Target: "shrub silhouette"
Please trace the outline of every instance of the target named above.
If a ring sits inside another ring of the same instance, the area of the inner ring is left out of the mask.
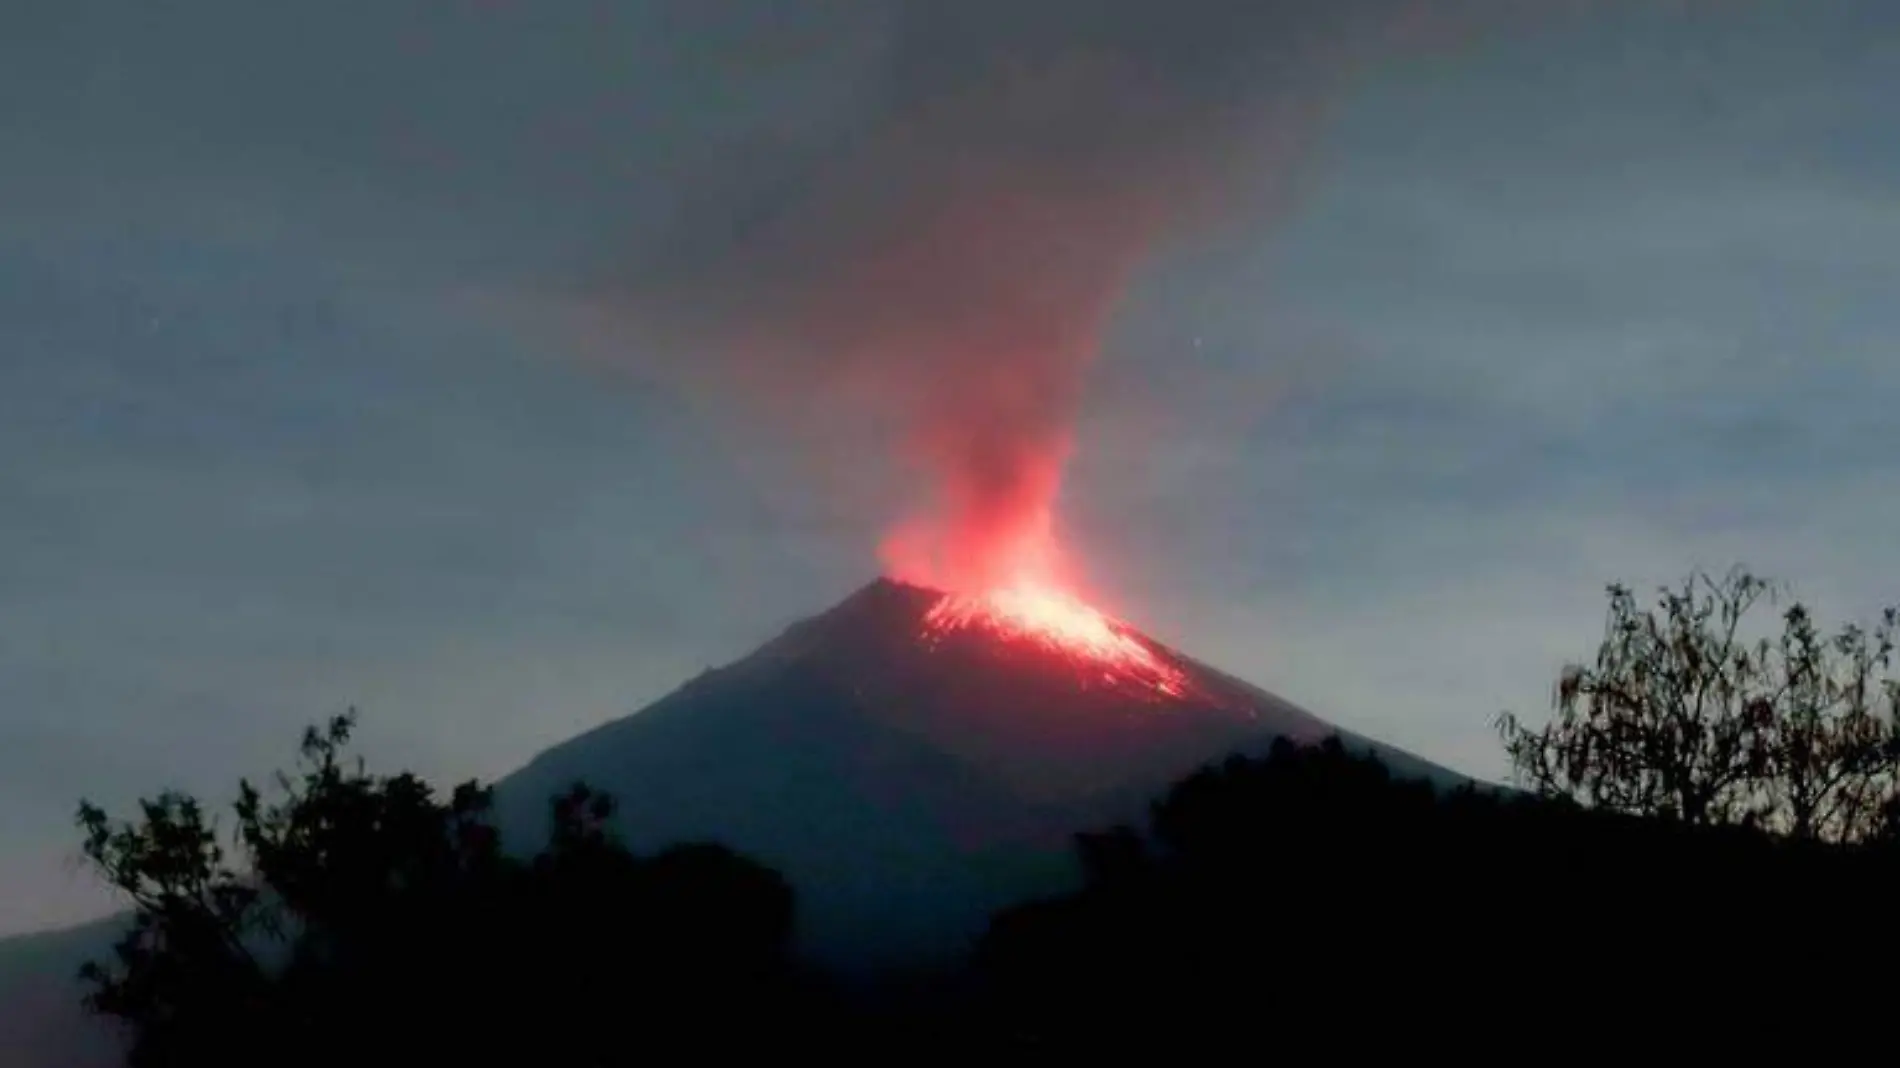
[[[1703,1044],[1758,1035],[1747,1024],[1813,1022],[1849,1019],[1879,988],[1855,988],[1847,977],[1888,956],[1898,941],[1880,911],[1897,869],[1892,851],[1587,809],[1570,801],[1477,787],[1448,792],[1392,777],[1376,759],[1351,753],[1335,738],[1315,747],[1279,742],[1264,759],[1233,759],[1188,778],[1155,805],[1146,835],[1126,828],[1083,837],[1088,883],[1075,894],[999,913],[978,955],[995,1021],[1014,1040],[1070,1051],[1122,1055],[1144,1047],[1183,1052],[1202,1042],[1216,1052],[1248,1034],[1318,1035],[1362,1049],[1401,1019],[1407,1043],[1436,1030],[1461,1036],[1562,1036],[1565,1044],[1620,1041],[1673,1031]]]
[[[196,799],[172,792],[142,803],[138,822],[113,823],[97,806],[81,803],[86,855],[134,904],[133,928],[115,949],[115,962],[88,964],[89,1008],[124,1025],[133,1066],[488,1062],[502,1056],[578,1066],[630,1063],[664,1040],[701,1054],[731,1047],[766,1015],[784,1010],[794,898],[778,874],[714,844],[687,843],[653,856],[634,856],[606,831],[612,800],[581,785],[553,801],[549,845],[526,860],[509,856],[486,821],[488,791],[468,782],[442,800],[414,775],[374,776],[344,757],[353,715],[304,736],[299,777],[278,776],[283,799],[268,803],[250,783],[241,784],[233,833],[222,835]],[[227,860],[227,841],[244,863]]]

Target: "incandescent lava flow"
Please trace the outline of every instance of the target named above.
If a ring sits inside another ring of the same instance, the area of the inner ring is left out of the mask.
[[[923,638],[932,645],[959,630],[981,629],[1003,639],[1024,642],[1075,663],[1085,680],[1093,679],[1118,688],[1152,691],[1161,697],[1180,698],[1188,692],[1187,674],[1155,653],[1130,626],[1103,613],[1072,594],[1050,587],[1024,583],[973,594],[946,593],[925,615]]]
[[[1162,654],[1132,626],[1096,608],[1074,590],[1073,570],[1055,538],[1051,503],[1060,464],[1047,463],[1041,478],[1015,480],[1033,492],[1012,494],[964,510],[948,528],[915,521],[885,542],[886,560],[901,581],[935,592],[936,600],[924,614],[918,638],[933,649],[955,634],[974,634],[1033,651],[1054,664],[1070,668],[1075,679],[1086,688],[1109,687],[1152,701],[1185,698],[1192,688],[1187,674]]]

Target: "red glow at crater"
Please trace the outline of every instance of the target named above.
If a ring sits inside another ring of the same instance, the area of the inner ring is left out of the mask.
[[[1068,445],[1065,433],[1034,442],[1015,440],[993,450],[972,445],[954,455],[983,457],[984,463],[945,462],[936,466],[937,512],[916,514],[886,537],[882,548],[888,574],[902,582],[947,591],[926,615],[921,637],[932,645],[957,632],[977,630],[1057,656],[1088,686],[1106,686],[1177,699],[1188,693],[1188,675],[1160,654],[1131,627],[1096,608],[1078,593],[1079,579],[1057,539],[1053,514]],[[987,446],[987,435],[975,430],[971,440]]]
[[[1071,594],[1052,587],[1022,584],[976,593],[948,593],[926,614],[924,638],[935,641],[961,629],[982,628],[1008,639],[1025,641],[1067,658],[1105,684],[1151,690],[1168,697],[1184,697],[1188,684],[1185,673],[1156,653],[1127,626]]]

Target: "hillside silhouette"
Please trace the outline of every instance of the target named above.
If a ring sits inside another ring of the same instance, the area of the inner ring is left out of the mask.
[[[799,947],[809,885],[716,835],[680,836],[664,807],[632,808],[580,778],[541,795],[541,830],[514,844],[492,788],[472,781],[442,792],[411,774],[375,775],[348,753],[352,715],[306,732],[295,773],[277,775],[272,796],[245,782],[228,824],[186,794],[159,794],[127,821],[81,803],[86,857],[135,907],[115,947],[85,967],[86,1008],[116,1026],[132,1066],[347,1062],[633,1064],[666,1049],[695,1056],[972,1057],[1013,1050],[1073,1057],[1227,1055],[1236,1048],[1390,1050],[1487,1040],[1506,1050],[1621,1056],[1640,1051],[1829,1053],[1868,1036],[1886,1003],[1885,969],[1900,941],[1885,913],[1900,878],[1900,741],[1891,668],[1900,613],[1825,637],[1798,602],[1782,611],[1780,632],[1749,638],[1740,623],[1767,587],[1739,572],[1663,591],[1654,610],[1615,587],[1598,655],[1561,672],[1555,718],[1535,729],[1503,716],[1499,734],[1528,790],[1429,777],[1350,736],[1290,737],[1206,761],[1128,812],[1069,836],[1074,884],[998,904],[961,956],[893,954],[875,967],[848,967]],[[699,738],[693,716],[709,717],[715,737],[768,727],[738,766],[755,767],[796,714],[744,701],[771,696],[750,682],[786,678],[785,651],[813,635],[799,629],[737,667],[722,704],[691,685],[641,733],[617,723],[610,736]],[[837,790],[816,815],[837,821],[829,862],[888,876],[903,823],[883,839],[854,826],[853,794]],[[934,768],[917,798],[970,802],[955,761],[921,746],[905,773]],[[848,716],[823,749],[781,763],[820,776],[870,736]],[[695,782],[734,782],[715,749],[656,745],[654,755],[696,754]],[[49,1045],[22,1063],[79,1063]],[[890,920],[871,909],[860,918],[870,941]],[[889,910],[928,901],[898,884]]]
[[[457,825],[458,801],[422,804],[401,776],[346,800],[307,792],[291,822],[351,810],[264,866],[264,886],[183,876],[180,897],[149,896],[118,964],[96,972],[92,1007],[125,1025],[135,1066],[258,1063],[331,1064],[367,1056],[380,1062],[456,1063],[505,1056],[566,1064],[631,1065],[663,1047],[702,1055],[969,1056],[1004,1050],[1100,1055],[1215,1053],[1256,1030],[1337,1041],[1370,1018],[1404,1014],[1407,1040],[1471,1037],[1505,1023],[1531,1034],[1589,1024],[1574,1042],[1611,1048],[1636,1032],[1720,1044],[1739,1005],[1771,1005],[1774,1033],[1876,1006],[1883,992],[1830,981],[1897,948],[1885,922],[1832,924],[1881,907],[1881,891],[1900,884],[1900,852],[1884,841],[1847,845],[1586,809],[1566,800],[1477,788],[1451,790],[1393,776],[1379,760],[1329,740],[1209,765],[1158,800],[1147,828],[1109,827],[1077,837],[1083,889],[999,911],[969,966],[877,977],[833,977],[786,954],[794,893],[773,871],[712,844],[636,856],[603,830],[611,801],[581,787],[555,800],[550,848],[524,864],[494,851],[479,822]],[[185,872],[185,821],[147,824],[145,852],[109,846],[144,879]],[[220,911],[240,900],[255,916]],[[1372,1033],[1355,1047],[1397,1040]]]
[[[1511,1028],[1611,1051],[1641,1031],[1709,1045],[1736,1040],[1737,1012],[1763,1011],[1759,1024],[1812,1030],[1838,1015],[1854,1019],[1885,995],[1847,980],[1900,943],[1872,913],[1900,881],[1900,855],[1884,843],[1849,846],[1789,839],[1760,831],[1606,812],[1527,794],[1469,789],[1446,792],[1395,778],[1381,764],[1330,742],[1315,746],[1278,745],[1265,759],[1238,758],[1188,778],[1156,806],[1149,834],[1115,827],[1081,837],[1090,885],[1082,891],[999,914],[980,955],[993,1027],[1040,1047],[1100,1053],[1216,1047],[1255,1027],[1398,1044],[1395,1034],[1362,1033],[1372,1019],[1403,1013],[1406,1041],[1480,1036]]]
[[[1775,1044],[1807,1056],[1855,1045],[1888,1004],[1887,969],[1900,939],[1886,912],[1900,879],[1900,679],[1893,674],[1900,610],[1826,634],[1799,600],[1757,623],[1783,590],[1739,567],[1719,576],[1696,572],[1644,607],[1627,587],[1611,585],[1603,638],[1593,658],[1565,666],[1554,689],[1555,717],[1533,729],[1507,713],[1497,726],[1524,791],[1419,782],[1331,739],[1315,746],[1280,740],[1264,758],[1237,756],[1186,778],[1157,802],[1145,824],[1101,828],[1078,839],[1087,888],[998,915],[980,954],[991,1009],[1008,1034],[1052,1048],[1112,1053],[1141,1046],[1174,1051],[1267,1026],[1277,1037],[1326,1034],[1359,1046],[1488,1037],[1522,1050],[1628,1056],[1632,1051],[1763,1052]]]

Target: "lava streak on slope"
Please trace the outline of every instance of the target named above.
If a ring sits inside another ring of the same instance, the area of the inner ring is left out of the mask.
[[[1027,643],[1074,663],[1084,678],[1173,698],[1184,697],[1188,688],[1187,674],[1156,653],[1127,626],[1064,591],[1025,583],[975,594],[947,593],[925,614],[923,638],[933,645],[954,632],[979,628],[1007,639]]]

